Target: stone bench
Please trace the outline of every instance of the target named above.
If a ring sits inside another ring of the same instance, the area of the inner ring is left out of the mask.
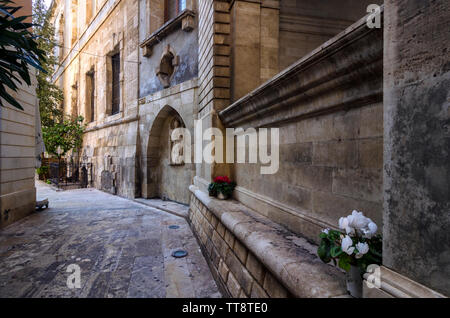
[[[192,184],[189,189],[192,193],[189,214],[190,223],[200,243],[216,279],[226,293],[233,297],[343,297],[348,296],[345,285],[345,275],[340,269],[322,262],[316,254],[317,247],[263,216],[234,200],[223,201],[210,197]]]

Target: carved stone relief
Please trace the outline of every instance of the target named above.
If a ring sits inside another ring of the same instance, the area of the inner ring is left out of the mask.
[[[163,87],[166,88],[170,86],[170,81],[174,73],[175,69],[179,64],[179,57],[175,55],[171,48],[168,44],[161,57],[160,64],[156,70],[156,74]]]

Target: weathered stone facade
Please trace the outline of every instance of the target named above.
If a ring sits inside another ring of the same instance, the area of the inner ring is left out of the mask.
[[[444,1],[423,3],[406,1],[396,1],[388,0],[385,9],[385,36],[386,40],[384,58],[384,180],[384,228],[383,265],[392,271],[386,280],[390,286],[394,286],[392,295],[397,296],[406,294],[411,297],[436,297],[436,292],[429,290],[426,286],[450,297],[450,237],[447,229],[450,225],[450,98],[449,91],[450,77],[448,40],[450,36],[450,30],[446,27],[450,22],[450,2]]]
[[[336,228],[338,218],[356,209],[362,211],[376,222],[387,237],[394,237],[400,223],[390,211],[393,203],[388,197],[403,194],[408,189],[386,178],[403,178],[386,151],[402,153],[403,149],[396,150],[398,129],[386,115],[385,103],[398,97],[387,89],[400,82],[395,78],[386,83],[386,68],[387,55],[386,33],[380,28],[369,28],[366,23],[367,5],[381,1],[209,0],[164,1],[148,0],[129,0],[78,1],[58,0],[52,8],[57,30],[64,30],[60,37],[62,66],[56,70],[54,78],[64,88],[66,113],[92,118],[84,135],[82,159],[94,165],[91,186],[126,197],[163,198],[191,205],[189,219],[213,271],[226,294],[236,297],[269,296],[341,296],[342,273],[320,263],[311,253],[300,254],[268,229],[282,226],[285,235],[315,243],[322,227]],[[193,137],[195,119],[202,123],[203,131],[208,129],[276,127],[280,129],[280,168],[274,175],[260,175],[260,164],[192,163],[174,160],[169,135],[174,127],[186,127]],[[264,219],[254,235],[242,232],[246,220],[230,225],[230,217],[241,217],[225,205],[209,204],[204,196],[209,182],[217,175],[227,175],[237,181],[233,206],[245,215],[254,213]],[[448,286],[441,283],[446,262],[444,254],[434,254],[433,279],[426,279],[423,271],[399,265],[392,250],[399,245],[386,242],[386,266],[443,293],[448,293]],[[438,216],[448,207],[447,184],[439,177],[428,208],[438,205]],[[270,249],[261,251],[248,237],[284,244],[286,254]],[[427,71],[442,88],[449,70],[443,69],[434,75],[434,63]],[[292,282],[309,286],[301,277],[309,277],[318,287],[311,291],[296,288]],[[430,173],[444,175],[449,165],[442,162],[430,168]],[[93,109],[89,92],[92,73],[95,79]],[[444,133],[434,130],[440,147],[445,144]],[[120,97],[119,112],[112,111],[118,93]],[[95,14],[86,19],[87,8],[93,8]],[[445,98],[443,91],[438,89],[440,104]],[[410,207],[418,211],[423,208],[421,204]],[[387,128],[397,131],[386,137]],[[417,51],[407,51],[413,60]],[[394,192],[384,192],[391,184]],[[411,6],[412,14],[421,9]],[[119,55],[120,63],[111,61]],[[442,20],[448,19],[448,14],[443,13]],[[395,117],[399,124],[403,117]],[[444,114],[438,119],[445,121]]]
[[[82,115],[88,123],[80,156],[84,162],[92,164],[92,179],[90,185],[108,192],[131,198],[160,196],[188,204],[188,188],[194,175],[193,168],[168,166],[166,160],[168,153],[162,146],[167,145],[168,134],[162,134],[167,116],[179,116],[186,127],[191,128],[196,110],[198,66],[197,47],[197,27],[191,15],[178,21],[176,16],[166,22],[163,15],[159,24],[150,26],[149,12],[159,5],[157,1],[55,1],[52,8],[56,29],[63,30],[59,42],[61,46],[57,52],[61,57],[61,66],[55,70],[54,81],[60,83],[64,91],[64,108],[66,113]],[[120,97],[119,112],[113,113],[112,106],[113,75],[112,56],[119,54],[119,93]],[[172,70],[166,86],[161,79],[163,61],[169,53]],[[149,48],[148,41],[153,35],[169,27],[169,31],[165,32],[163,40]],[[185,11],[195,12],[195,2],[187,1]],[[87,75],[93,75],[95,86],[91,88]],[[91,108],[90,92],[93,88],[94,109]],[[88,7],[96,14],[89,15]],[[170,180],[172,184],[165,184],[163,180]]]

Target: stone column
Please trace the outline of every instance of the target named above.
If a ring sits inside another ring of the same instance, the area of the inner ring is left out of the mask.
[[[450,111],[449,104],[450,72],[450,54],[448,46],[450,35],[450,1],[427,1],[385,0],[384,39],[384,166],[383,267],[381,273],[382,289],[389,285],[391,289],[388,293],[393,296],[440,296],[435,291],[450,296],[450,160]]]

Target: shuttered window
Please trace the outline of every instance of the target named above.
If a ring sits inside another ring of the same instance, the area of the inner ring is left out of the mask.
[[[90,75],[91,80],[91,84],[90,101],[91,118],[90,120],[91,122],[95,120],[95,80],[94,73],[92,73],[91,77]]]
[[[86,95],[87,99],[86,100],[88,109],[87,114],[90,117],[86,118],[91,122],[95,120],[95,80],[94,71],[92,70],[87,73],[86,80]]]
[[[112,103],[111,114],[116,114],[119,112],[120,108],[120,53],[117,53],[111,57],[112,61]]]

